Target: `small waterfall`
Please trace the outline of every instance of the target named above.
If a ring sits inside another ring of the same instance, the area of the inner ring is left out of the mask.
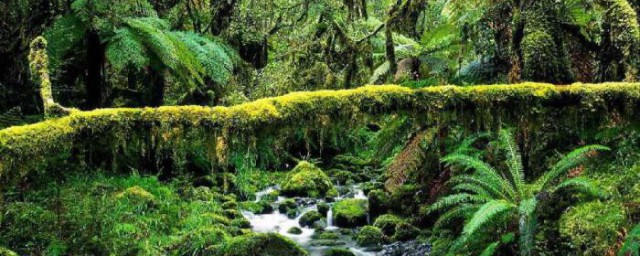
[[[332,208],[330,207],[327,213],[327,227],[332,227],[333,225]]]

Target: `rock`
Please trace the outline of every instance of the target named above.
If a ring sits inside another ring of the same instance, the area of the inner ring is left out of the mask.
[[[371,190],[367,195],[371,212],[372,217],[375,217],[385,213],[387,211],[389,203],[389,197],[387,193],[386,193],[382,190]]]
[[[346,248],[331,248],[325,251],[324,250],[323,256],[355,256],[355,254],[348,249]]]
[[[377,217],[373,225],[376,227],[380,228],[385,236],[391,237],[395,234],[396,230],[396,227],[400,224],[404,222],[401,218],[395,215],[391,214],[385,214],[378,217]]]
[[[292,227],[287,231],[288,232],[286,233],[293,234],[297,235],[302,234],[302,230],[298,227]]]
[[[381,244],[383,241],[383,236],[382,232],[379,228],[372,226],[365,226],[360,230],[356,236],[356,241],[359,247],[360,246],[373,246]]]
[[[328,204],[323,202],[324,203],[319,203],[317,206],[318,211],[321,215],[326,216],[330,208],[330,204],[329,206]]]
[[[340,185],[349,185],[354,183],[354,176],[351,172],[342,170],[334,170],[332,173],[332,177],[335,182]]]
[[[312,197],[317,198],[325,196],[327,192],[333,188],[333,185],[330,179],[323,171],[307,161],[301,161],[287,176],[281,186],[281,191],[283,195],[291,196]]]
[[[367,200],[361,199],[346,199],[335,203],[333,210],[333,217],[335,221],[336,226],[343,227],[354,227],[361,226],[367,224],[367,212],[368,204]]]
[[[266,194],[261,197],[261,201],[274,202],[276,202],[277,201],[281,191],[275,190]]]
[[[225,216],[231,219],[234,219],[243,217],[242,214],[238,213],[238,211],[234,209],[227,209],[223,211],[224,216]]]
[[[297,204],[295,200],[293,199],[287,199],[281,203],[278,207],[279,212],[283,214],[285,214],[292,210],[298,209],[297,208]]]
[[[221,205],[223,209],[237,209],[238,207],[238,206],[237,202],[233,201],[228,201],[226,202],[225,202]]]
[[[325,246],[329,247],[338,246],[342,246],[346,244],[345,242],[336,240],[315,240],[317,241],[313,241],[309,244],[312,246]]]
[[[228,256],[264,255],[265,256],[279,256],[283,255],[292,256],[298,256],[307,255],[306,251],[294,242],[291,240],[281,235],[274,233],[251,233],[236,237],[229,240],[225,247],[223,255]]]
[[[412,241],[408,242],[396,242],[392,244],[383,246],[383,250],[376,255],[383,256],[429,256],[431,251],[431,244],[427,243],[419,243],[416,241]]]
[[[237,227],[243,229],[251,228],[251,224],[250,221],[245,218],[238,218],[231,221],[231,226]]]
[[[322,232],[318,237],[318,239],[331,240],[335,240],[339,239],[339,238],[338,234],[331,232]]]
[[[286,213],[288,218],[293,219],[297,217],[298,216],[298,212],[297,209],[292,209],[290,210]]]
[[[368,195],[371,191],[376,190],[383,190],[384,188],[384,183],[380,182],[366,182],[361,185],[361,189],[362,189],[364,193]]]
[[[274,210],[270,203],[269,203],[265,201],[256,202],[250,201],[248,202],[241,202],[240,204],[240,208],[247,211],[251,212],[255,214],[268,214],[273,212]]]
[[[406,223],[401,223],[396,226],[394,238],[394,240],[398,241],[402,241],[404,242],[415,239],[420,233],[420,229],[410,224]]]
[[[317,211],[308,211],[300,217],[299,222],[300,226],[305,227],[313,227],[316,222],[321,220],[323,216]]]

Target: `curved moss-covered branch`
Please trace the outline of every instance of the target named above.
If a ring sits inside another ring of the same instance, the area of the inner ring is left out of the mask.
[[[53,98],[48,67],[49,66],[49,62],[46,50],[47,48],[47,41],[42,37],[38,37],[32,41],[30,45],[30,52],[28,57],[31,73],[35,81],[40,87],[40,94],[43,102],[45,117],[50,117],[61,116],[69,114],[71,110],[63,107],[55,102]]]
[[[377,115],[404,113],[419,119],[428,119],[452,113],[461,113],[475,120],[491,118],[499,121],[511,118],[521,119],[533,115],[544,115],[544,109],[557,114],[575,108],[581,110],[580,118],[588,118],[590,113],[598,110],[598,116],[607,118],[609,112],[633,119],[640,102],[640,84],[617,83],[594,85],[577,84],[569,86],[527,83],[518,85],[497,85],[464,87],[446,86],[415,89],[391,85],[383,86],[367,86],[350,90],[303,92],[294,93],[279,97],[263,99],[253,102],[231,107],[212,107],[190,106],[129,109],[105,109],[86,112],[75,112],[68,116],[30,125],[13,127],[0,130],[0,184],[26,176],[47,158],[63,152],[69,152],[80,144],[92,144],[94,139],[117,137],[127,140],[128,132],[162,130],[158,140],[167,141],[168,146],[174,146],[183,141],[186,128],[202,129],[203,134],[212,134],[215,139],[212,146],[223,140],[225,144],[232,138],[252,136],[259,137],[265,129],[277,130],[287,126],[302,127],[315,124],[319,117],[341,120],[358,114]],[[225,155],[215,151],[214,156],[219,155],[218,163],[225,162]],[[462,122],[460,118],[452,122]]]

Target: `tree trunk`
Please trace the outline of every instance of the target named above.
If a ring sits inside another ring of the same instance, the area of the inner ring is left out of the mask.
[[[99,36],[96,31],[92,31],[87,34],[87,57],[86,61],[87,69],[87,73],[85,85],[87,95],[86,102],[86,109],[94,109],[104,107],[105,97],[104,75],[105,57],[105,47],[101,42]]]
[[[149,72],[150,74],[150,79],[151,83],[149,88],[148,106],[155,107],[162,106],[164,102],[165,86],[165,80],[163,72],[159,72],[151,68]]]

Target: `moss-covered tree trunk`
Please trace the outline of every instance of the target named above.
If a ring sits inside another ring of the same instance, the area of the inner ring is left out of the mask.
[[[558,84],[566,84],[573,81],[570,64],[566,52],[562,37],[558,27],[560,23],[558,9],[558,4],[553,0],[526,0],[522,6],[522,12],[524,27],[522,42],[520,46],[522,54],[522,79],[528,81],[546,82]]]

